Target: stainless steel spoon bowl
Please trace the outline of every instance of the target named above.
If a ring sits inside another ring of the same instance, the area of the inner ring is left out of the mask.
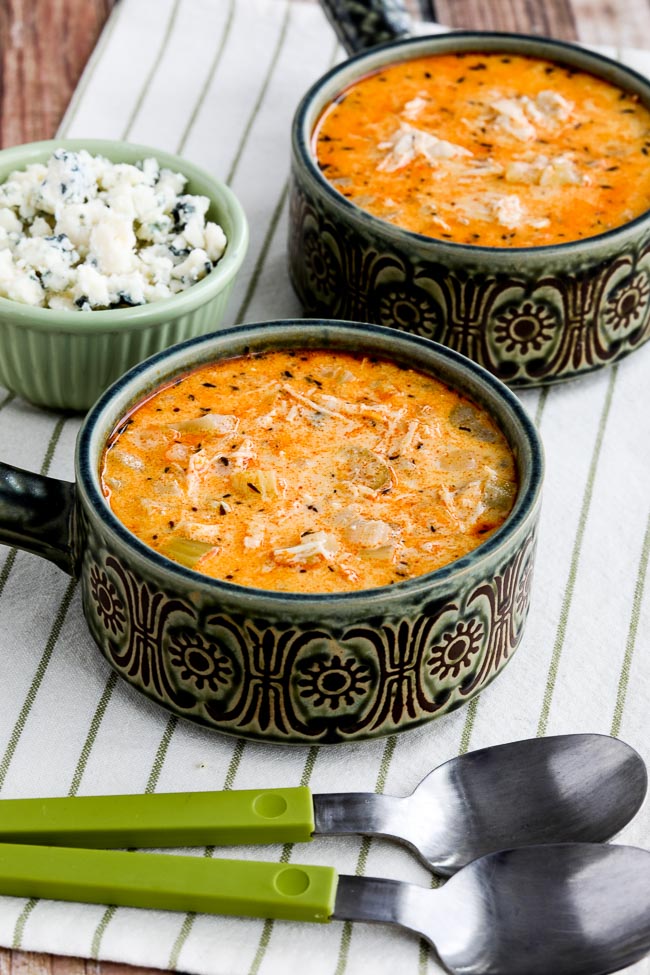
[[[638,848],[592,844],[561,844],[517,849],[491,854],[466,866],[440,889],[432,891],[413,885],[381,879],[339,876],[333,919],[395,923],[419,934],[432,944],[445,966],[456,975],[605,975],[633,964],[650,951],[650,853]]]
[[[603,735],[583,734],[529,739],[469,752],[447,762],[430,772],[410,796],[401,798],[383,795],[345,793],[314,796],[316,834],[373,834],[393,837],[409,846],[432,870],[443,875],[450,875],[474,859],[494,851],[533,844],[561,842],[600,842],[611,838],[631,820],[642,804],[647,790],[647,770],[638,753],[623,741]]]

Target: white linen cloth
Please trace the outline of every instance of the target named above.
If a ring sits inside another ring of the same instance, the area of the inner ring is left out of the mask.
[[[363,790],[407,795],[430,768],[466,750],[541,734],[592,732],[620,735],[650,760],[650,587],[646,586],[650,540],[650,344],[616,366],[546,392],[528,391],[521,398],[539,425],[547,453],[545,496],[530,617],[521,647],[501,677],[468,706],[412,732],[372,743],[308,749],[244,743],[173,718],[115,677],[92,642],[83,619],[78,586],[51,564],[26,553],[0,548],[0,797],[246,788],[306,784],[315,792]],[[318,6],[269,0],[119,0],[75,94],[60,133],[67,136],[120,138],[179,153],[229,182],[248,211],[252,244],[231,303],[227,325],[301,314],[288,280],[285,255],[290,122],[301,93],[342,54]],[[442,970],[416,937],[385,926],[295,923],[201,916],[1,897],[0,945],[214,975],[268,975],[306,970],[311,975],[424,975]],[[44,411],[0,391],[0,458],[17,466],[72,480],[75,439],[81,420]],[[342,873],[365,873],[431,885],[431,875],[409,853],[386,840],[320,839],[304,845],[217,850],[215,855],[332,864]],[[621,839],[650,847],[650,807],[645,807]],[[608,52],[650,73],[650,51]],[[645,961],[634,968],[636,975],[650,972]]]

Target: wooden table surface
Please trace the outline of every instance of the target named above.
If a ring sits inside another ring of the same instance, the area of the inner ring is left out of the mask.
[[[116,0],[0,0],[0,143],[3,147],[53,137],[82,71]],[[636,47],[650,45],[650,0],[405,0],[413,17],[435,20],[450,27],[518,31],[589,43]],[[153,975],[154,970],[110,963],[0,949],[0,975]],[[316,2],[312,0],[292,0],[296,2]]]

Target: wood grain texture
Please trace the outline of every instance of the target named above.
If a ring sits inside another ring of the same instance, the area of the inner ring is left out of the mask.
[[[488,3],[483,0],[433,0],[433,13],[437,21],[445,25],[459,28],[468,27],[486,30],[498,30],[547,35],[566,40],[575,40],[578,35],[573,10],[570,0],[553,0],[553,2],[538,2],[538,0],[492,0]]]
[[[115,0],[0,0],[0,142],[4,147],[20,143],[33,141],[53,135],[63,115],[86,62]]]
[[[4,146],[53,137],[77,83],[115,0],[0,0],[0,145]],[[567,40],[578,39],[587,43],[637,46],[650,44],[650,0],[404,0],[411,16],[428,18],[450,27],[516,31],[548,35]],[[0,975],[157,975],[154,970],[112,963],[0,949]],[[297,2],[317,2],[313,0],[293,0]]]
[[[14,951],[7,949],[0,949],[0,975],[159,975],[159,970],[106,962],[99,962],[87,959],[70,958],[41,953]]]
[[[565,40],[579,40],[586,43],[623,47],[646,46],[650,41],[650,0],[547,0],[464,0],[420,0],[419,9],[422,15],[450,27],[513,31],[546,35]]]
[[[646,47],[650,45],[650,0],[571,0],[578,31],[578,38],[586,43],[594,44],[613,45],[620,47]]]

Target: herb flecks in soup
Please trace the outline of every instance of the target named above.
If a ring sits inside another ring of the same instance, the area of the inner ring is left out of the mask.
[[[313,136],[313,150],[323,175],[341,194],[372,214],[417,233],[454,242],[484,246],[535,246],[566,242],[597,235],[637,217],[650,207],[650,111],[634,96],[590,74],[546,60],[501,53],[454,53],[430,56],[392,64],[354,83],[329,105],[318,122]]]
[[[111,437],[102,461],[102,486],[115,515],[140,539],[163,554],[208,575],[246,586],[297,592],[350,591],[387,585],[427,573],[473,550],[500,526],[512,508],[517,488],[515,461],[505,438],[485,412],[434,378],[384,361],[328,351],[277,352],[221,361],[203,366],[158,391],[134,409]]]

